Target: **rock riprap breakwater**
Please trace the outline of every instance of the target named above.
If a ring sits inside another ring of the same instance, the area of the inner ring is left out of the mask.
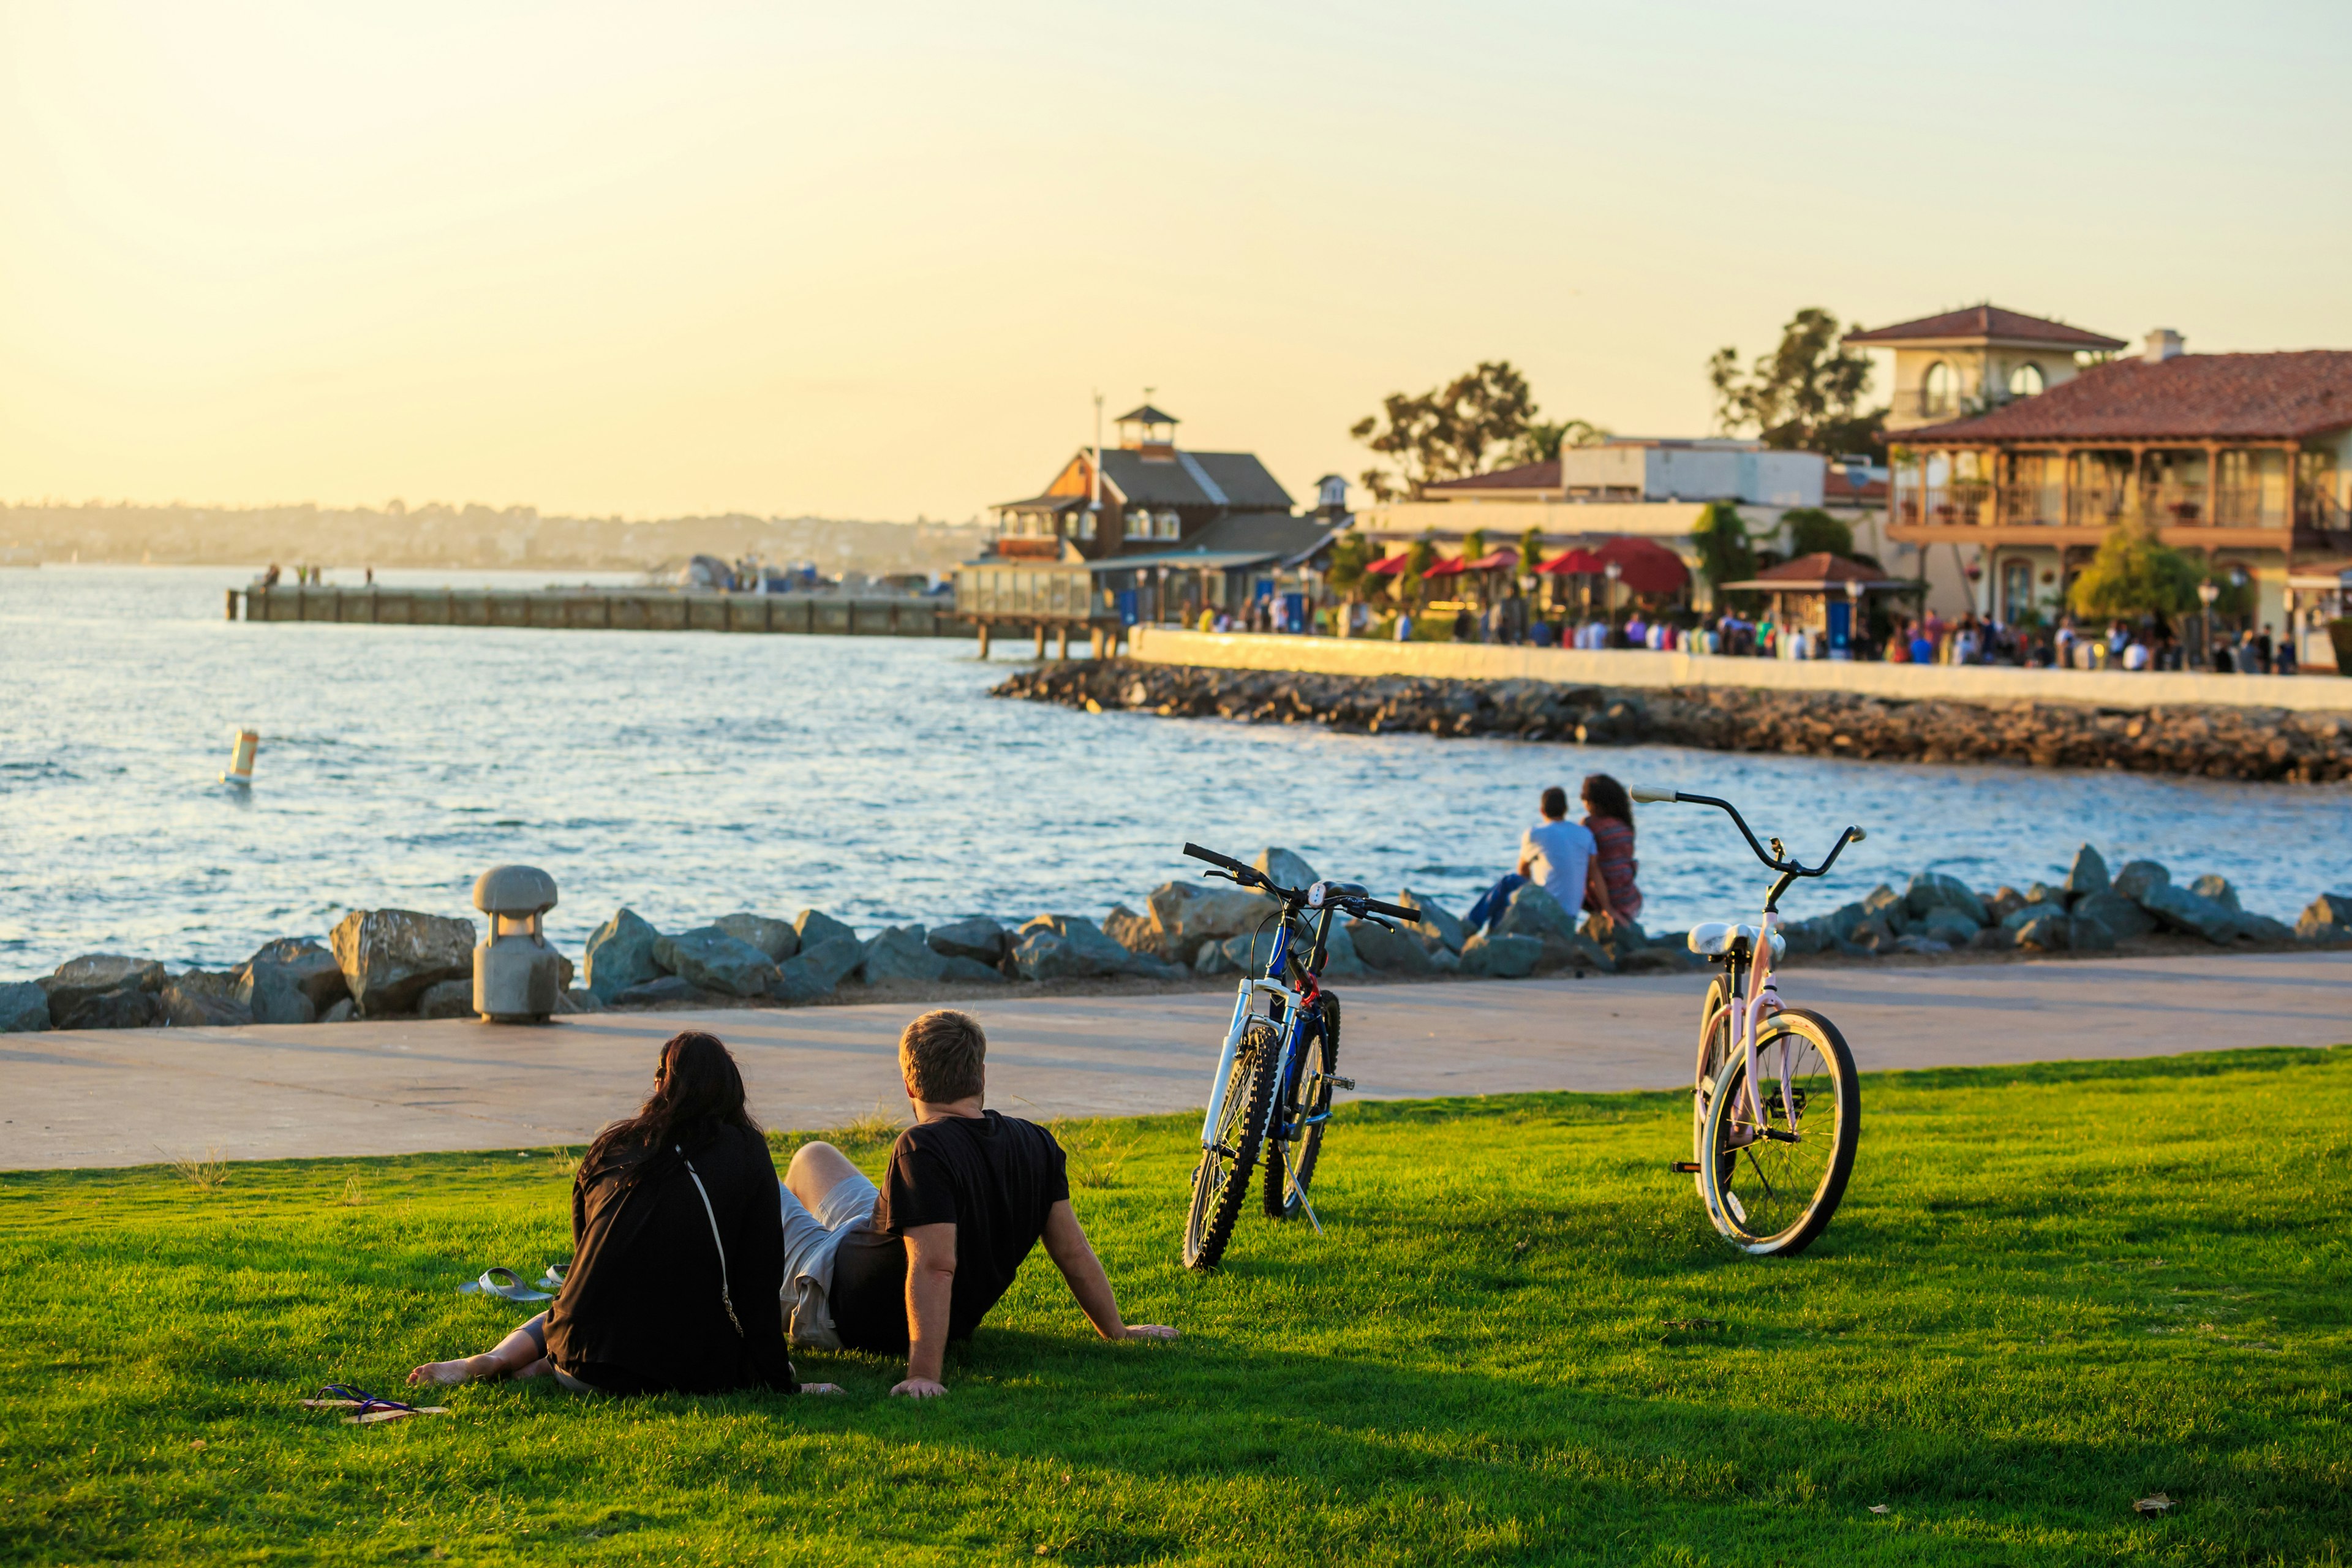
[[[1134,908],[1114,904],[1102,919],[1045,913],[1013,927],[980,916],[939,926],[895,925],[867,935],[813,908],[790,921],[740,911],[683,931],[665,932],[623,907],[588,938],[581,987],[566,957],[561,1013],[672,1006],[789,1005],[1026,983],[1179,980],[1241,973],[1262,964],[1276,904],[1265,896],[1218,881],[1164,882]],[[353,910],[321,942],[299,936],[274,941],[229,971],[170,970],[158,962],[122,954],[82,954],[35,980],[0,984],[0,1031],[301,1024],[374,1018],[472,1016],[473,921],[410,910]],[[2134,860],[2112,874],[2096,848],[2084,845],[2062,884],[1974,890],[1949,876],[1926,871],[1828,914],[1783,926],[1790,962],[1822,953],[1857,958],[1983,952],[2114,952],[2185,937],[2226,948],[2352,947],[2352,894],[2322,893],[2294,926],[2242,909],[2228,880],[2210,874],[2179,886],[2162,864]],[[1408,889],[1392,900],[1419,913],[1411,927],[1335,921],[1325,977],[1487,977],[1684,972],[1700,967],[1682,931],[1648,933],[1636,922],[1575,915],[1538,885],[1522,886],[1483,931]],[[1281,885],[1308,886],[1318,876],[1297,853],[1270,847],[1254,863]]]
[[[1281,723],[1317,723],[1345,731],[1622,744],[1656,742],[1717,750],[1933,763],[1998,762],[2300,783],[2352,780],[2352,716],[2252,708],[2184,707],[2120,710],[2063,702],[1974,703],[1943,699],[1900,700],[1864,694],[1716,687],[1630,689],[1517,679],[1491,681],[1238,670],[1112,659],[1049,664],[1017,673],[993,689],[993,694],[1085,708]]]

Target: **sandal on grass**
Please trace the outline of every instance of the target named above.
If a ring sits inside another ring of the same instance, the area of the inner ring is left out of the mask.
[[[532,1303],[551,1300],[552,1294],[527,1287],[515,1270],[502,1267],[495,1267],[487,1270],[477,1279],[461,1284],[458,1288],[459,1294],[485,1294],[517,1303]]]
[[[422,1407],[394,1400],[382,1399],[355,1387],[341,1384],[328,1384],[320,1388],[319,1397],[301,1400],[300,1405],[307,1408],[348,1409],[355,1413],[344,1418],[344,1424],[373,1424],[419,1415],[451,1414],[447,1407],[432,1406]]]
[[[548,1265],[543,1277],[536,1283],[540,1289],[560,1293],[572,1265],[568,1262]]]

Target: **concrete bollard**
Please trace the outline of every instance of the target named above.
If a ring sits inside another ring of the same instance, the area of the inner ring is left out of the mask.
[[[557,904],[557,889],[550,875],[535,868],[509,864],[492,868],[478,878],[472,896],[476,907],[490,918],[488,934],[474,951],[474,1010],[485,1020],[500,1023],[544,1023],[556,1011],[562,994],[562,958],[544,940],[541,924],[544,912]]]

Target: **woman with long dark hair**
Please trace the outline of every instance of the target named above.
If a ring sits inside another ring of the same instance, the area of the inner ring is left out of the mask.
[[[488,1377],[551,1374],[574,1390],[622,1394],[763,1387],[782,1392],[838,1392],[830,1384],[800,1385],[789,1357],[779,1296],[783,1279],[780,1186],[764,1136],[747,1108],[741,1073],[722,1042],[709,1034],[688,1030],[663,1045],[652,1091],[635,1115],[604,1128],[580,1163],[572,1193],[573,1259],[554,1304],[486,1354],[416,1367],[408,1382],[450,1384]]]
[[[1583,824],[1592,835],[1596,847],[1585,904],[1588,910],[1611,915],[1614,921],[1634,921],[1643,903],[1636,880],[1638,863],[1634,858],[1635,834],[1631,799],[1623,785],[1611,775],[1597,773],[1584,779],[1580,796],[1588,813]]]

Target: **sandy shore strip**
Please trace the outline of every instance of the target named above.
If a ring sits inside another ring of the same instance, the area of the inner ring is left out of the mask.
[[[707,1027],[729,1041],[745,1068],[754,1110],[772,1128],[821,1128],[877,1109],[901,1110],[894,1042],[918,1003],[881,1002],[816,1008],[585,1014],[531,1029],[448,1020],[201,1029],[68,1032],[0,1037],[0,1169],[124,1166],[191,1156],[257,1159],[579,1145],[643,1097],[658,1042],[683,1027]],[[2352,952],[2178,955],[1983,964],[1880,963],[1790,972],[1789,1001],[1825,1011],[1843,1027],[1864,1069],[2147,1056],[2266,1045],[2320,1046],[2352,1040]],[[1688,1079],[1702,975],[1349,985],[1341,1064],[1366,1097],[1411,1098],[1528,1090],[1662,1089]],[[991,1033],[990,1102],[1033,1118],[1169,1112],[1199,1106],[1232,999],[1230,990],[1154,994],[968,998]]]

